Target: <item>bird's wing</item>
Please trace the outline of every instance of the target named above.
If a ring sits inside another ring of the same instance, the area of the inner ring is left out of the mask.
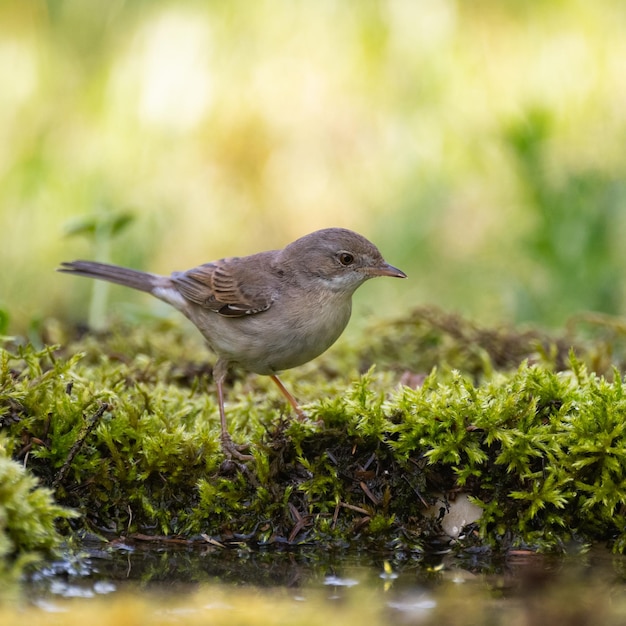
[[[260,313],[269,309],[274,299],[273,282],[267,279],[265,273],[254,272],[254,266],[247,262],[248,258],[231,257],[196,267],[185,272],[175,273],[171,277],[174,285],[181,295],[192,302],[222,315],[230,317],[236,317]],[[259,279],[259,275],[265,278]]]

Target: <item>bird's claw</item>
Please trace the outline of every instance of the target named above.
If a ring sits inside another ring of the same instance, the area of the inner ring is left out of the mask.
[[[221,444],[223,452],[228,459],[235,459],[239,461],[248,461],[254,458],[252,455],[242,453],[242,450],[246,450],[250,447],[246,444],[239,445],[234,443],[230,436],[226,434],[221,436]]]

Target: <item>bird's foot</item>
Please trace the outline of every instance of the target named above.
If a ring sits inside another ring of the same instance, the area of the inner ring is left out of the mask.
[[[234,443],[229,434],[223,434],[221,437],[221,446],[223,452],[228,459],[235,459],[239,461],[248,461],[254,458],[251,454],[243,454],[242,450],[248,450],[250,445],[244,444],[239,445]]]
[[[317,420],[311,419],[307,413],[305,413],[299,406],[296,408],[294,407],[295,413],[296,411],[297,418],[300,423],[304,423],[305,422],[311,425],[316,427],[320,427],[324,425],[323,420]]]

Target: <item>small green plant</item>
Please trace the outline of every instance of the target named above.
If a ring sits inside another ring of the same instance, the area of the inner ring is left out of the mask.
[[[74,219],[67,223],[64,230],[66,236],[86,236],[91,242],[93,246],[93,260],[105,263],[110,262],[110,246],[113,239],[124,231],[134,221],[134,216],[131,212],[114,211],[106,206],[99,206],[94,212]],[[92,288],[92,295],[90,303],[88,323],[92,329],[103,329],[105,324],[109,284],[103,281],[95,281]]]

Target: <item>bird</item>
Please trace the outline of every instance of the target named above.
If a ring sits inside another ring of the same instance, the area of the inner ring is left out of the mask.
[[[220,420],[222,450],[227,459],[248,460],[253,456],[241,452],[246,447],[236,445],[229,434],[224,405],[224,381],[230,368],[237,365],[246,371],[271,377],[300,420],[307,418],[298,403],[279,378],[278,373],[307,363],[327,350],[342,334],[351,316],[352,296],[356,289],[369,279],[381,276],[407,278],[404,272],[386,262],[377,247],[363,236],[349,229],[333,227],[319,230],[301,237],[281,249],[265,251],[246,256],[225,258],[200,265],[186,271],[175,271],[169,276],[150,273],[111,264],[82,260],[60,263],[59,272],[112,282],[148,293],[176,308],[195,325],[217,357],[213,370]]]

